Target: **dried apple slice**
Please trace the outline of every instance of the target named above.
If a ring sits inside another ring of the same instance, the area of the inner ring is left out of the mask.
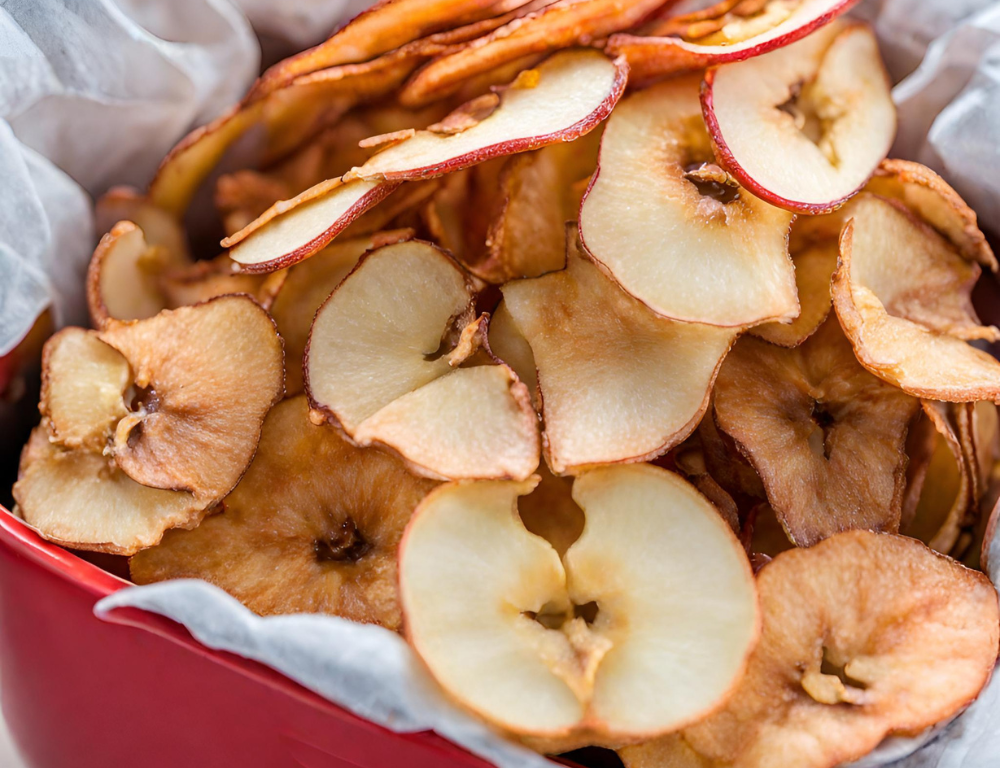
[[[899,530],[907,460],[905,448],[908,427],[919,407],[917,401],[866,372],[857,362],[835,319],[829,320],[802,346],[789,351],[749,337],[736,344],[719,373],[714,396],[715,419],[720,429],[733,438],[761,476],[768,499],[793,543],[806,547],[839,531],[855,529]]]
[[[413,105],[425,104],[452,94],[471,78],[532,54],[538,54],[575,45],[588,45],[591,41],[636,24],[658,8],[667,4],[668,0],[635,0],[624,4],[617,0],[561,0],[523,18],[517,19],[454,52],[443,55],[420,70],[399,93],[402,104]]]
[[[526,478],[537,468],[539,449],[537,422],[526,388],[505,365],[461,366],[478,362],[468,334],[482,332],[482,318],[475,317],[472,278],[442,251],[425,242],[410,241],[372,250],[316,313],[305,356],[306,390],[319,418],[325,418],[361,445],[382,444],[401,454],[416,472],[438,478]]]
[[[410,515],[434,483],[411,476],[399,460],[381,451],[355,448],[329,429],[310,424],[306,399],[298,396],[278,404],[265,419],[257,454],[242,480],[226,498],[221,512],[206,519],[195,531],[169,531],[160,545],[136,555],[130,562],[132,580],[141,585],[177,578],[201,578],[223,589],[261,615],[307,612],[329,613],[398,630],[401,622],[397,584],[396,551]]]
[[[527,531],[517,513],[518,497],[530,493],[538,481],[449,484],[433,491],[419,506],[405,533],[400,552],[401,595],[408,638],[437,680],[455,699],[498,728],[534,743],[602,743],[640,738],[680,727],[717,708],[738,680],[757,633],[757,613],[749,565],[736,537],[706,500],[675,474],[648,465],[597,469],[575,479],[571,493],[587,519],[583,532],[562,558],[548,541]]]
[[[665,320],[620,289],[573,249],[568,253],[566,270],[533,279],[514,281],[503,286],[504,305],[531,348],[537,366],[546,460],[556,474],[575,473],[592,465],[643,461],[656,457],[683,441],[696,427],[707,407],[714,378],[737,333],[728,329]]]
[[[628,33],[612,35],[606,50],[613,54],[626,56],[636,82],[725,63],[742,61],[788,45],[810,34],[849,9],[857,0],[725,0],[704,11],[678,17],[669,17],[652,23],[642,36]]]
[[[820,213],[835,209],[864,185],[887,153],[895,137],[896,117],[888,76],[883,68],[874,34],[867,26],[833,24],[787,47],[747,61],[707,71],[702,90],[704,116],[720,164],[746,188],[769,203],[794,211]]]
[[[504,301],[501,301],[491,317],[488,332],[488,340],[491,351],[514,371],[530,392],[534,404],[538,407],[537,376],[536,364],[530,345],[517,326]]]
[[[213,259],[201,261],[180,268],[167,270],[158,276],[157,285],[169,308],[194,305],[222,295],[243,293],[254,297],[265,309],[269,308],[285,277],[285,271],[262,275],[246,274],[239,271],[238,266],[227,255],[223,254]]]
[[[618,284],[658,314],[674,319],[730,327],[752,325],[774,320],[791,320],[799,314],[793,266],[788,254],[787,240],[792,215],[751,195],[714,164],[709,138],[702,121],[697,79],[685,78],[669,81],[631,95],[618,106],[606,125],[601,146],[600,166],[584,198],[580,213],[580,232],[585,249]]]
[[[882,197],[898,199],[951,242],[965,259],[977,262],[995,272],[998,268],[997,260],[985,236],[979,227],[976,214],[955,191],[935,172],[919,163],[896,159],[886,159],[881,164],[865,189]]]
[[[998,329],[981,326],[971,306],[970,292],[980,273],[979,266],[964,261],[942,237],[890,201],[866,193],[854,200],[847,215],[851,217],[842,233],[840,264],[833,278],[832,291],[836,312],[860,362],[873,373],[909,393],[927,399],[958,402],[1000,399],[1000,362],[968,344],[963,339],[998,339]]]
[[[737,690],[723,709],[675,736],[619,751],[627,768],[652,768],[662,766],[725,766],[733,768],[830,768],[864,756],[890,734],[913,735],[954,716],[973,701],[988,680],[997,657],[998,613],[996,593],[984,575],[937,554],[915,540],[899,536],[856,531],[839,534],[810,548],[785,551],[759,571],[757,582],[763,617],[763,634]]]
[[[191,262],[186,233],[173,215],[155,205],[146,197],[133,188],[124,186],[110,188],[95,204],[95,216],[97,232],[108,233],[117,222],[128,221],[132,222],[141,229],[148,243],[165,249],[171,265],[178,266]]]

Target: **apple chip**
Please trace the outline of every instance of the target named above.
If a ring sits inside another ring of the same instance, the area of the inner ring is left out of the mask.
[[[853,201],[847,215],[851,217],[842,233],[840,263],[831,283],[835,310],[860,362],[870,371],[914,396],[941,401],[962,402],[1000,399],[1000,361],[966,343],[966,339],[999,339],[1000,330],[980,325],[971,305],[970,292],[980,273],[978,265],[963,260],[945,239],[890,201],[865,193]]]
[[[269,308],[287,273],[281,271],[265,275],[246,274],[239,271],[239,267],[227,255],[223,254],[213,259],[201,261],[186,266],[167,270],[158,276],[157,282],[160,292],[169,308],[194,305],[219,296],[234,294],[247,294],[256,299],[265,309]]]
[[[787,238],[793,215],[752,196],[716,165],[701,115],[697,79],[685,78],[665,82],[634,94],[623,101],[609,119],[603,135],[599,168],[581,205],[580,228],[584,248],[616,282],[658,314],[674,319],[730,327],[754,325],[773,320],[790,321],[799,314],[794,269],[788,254]]]
[[[399,97],[402,103],[412,105],[422,104],[451,95],[471,78],[527,56],[579,45],[587,45],[592,41],[636,24],[658,8],[666,4],[669,0],[635,0],[625,4],[619,0],[559,0],[523,18],[517,19],[456,51],[443,55],[420,70],[401,91]]]
[[[99,198],[95,206],[95,219],[97,232],[108,233],[117,222],[128,221],[133,223],[142,231],[149,245],[165,248],[167,258],[172,266],[179,266],[191,262],[186,234],[176,218],[167,211],[155,205],[146,197],[133,188],[125,186],[118,186],[110,189]]]
[[[835,319],[830,319],[802,346],[789,351],[747,336],[733,348],[719,374],[714,396],[715,419],[720,429],[731,436],[759,473],[769,500],[792,542],[806,547],[839,531],[855,529],[899,530],[907,460],[905,448],[908,427],[919,407],[917,401],[868,373],[858,364]]]
[[[214,197],[214,203],[222,221],[224,230],[228,236],[239,231],[248,225],[276,202],[294,196],[292,188],[281,179],[271,175],[247,169],[243,169],[218,177]],[[304,185],[302,189],[312,185]]]
[[[849,9],[858,0],[724,0],[711,8],[692,14],[659,19],[651,23],[641,36],[627,33],[612,35],[606,50],[615,55],[624,55],[628,60],[634,81],[639,82],[680,72],[702,69],[709,66],[745,60],[785,46],[810,34]]]
[[[884,158],[895,138],[896,116],[888,76],[883,68],[874,34],[867,26],[832,24],[798,42],[744,62],[708,70],[701,93],[704,115],[720,164],[753,194],[787,210],[820,213],[836,208],[863,186]]]
[[[472,278],[442,251],[427,243],[411,240],[371,251],[317,312],[305,355],[306,390],[317,415],[336,425],[360,445],[382,444],[401,454],[416,472],[437,478],[528,478],[537,466],[539,450],[538,426],[527,389],[506,365],[481,365],[473,342],[483,332],[482,318],[475,318]]]
[[[733,439],[719,430],[715,420],[714,407],[710,406],[698,427],[698,437],[708,473],[732,496],[755,503],[767,497],[760,477],[754,468],[740,451]]]
[[[530,493],[538,481],[449,484],[433,491],[419,506],[405,533],[400,553],[400,583],[406,630],[412,645],[450,696],[499,728],[544,749],[583,743],[606,743],[641,738],[678,728],[717,708],[739,679],[757,634],[757,612],[750,567],[736,538],[711,505],[684,480],[665,470],[646,465],[598,469],[575,478],[571,494],[586,518],[583,533],[561,557],[548,541],[527,531],[518,513],[518,498]]]
[[[857,531],[841,533],[810,548],[782,552],[756,576],[763,621],[762,636],[737,690],[722,710],[675,736],[619,751],[627,768],[660,768],[664,766],[725,766],[729,768],[831,768],[864,756],[890,734],[912,735],[954,716],[970,703],[988,681],[997,657],[998,631],[997,595],[985,576],[931,551],[918,541],[899,536]]]
[[[287,275],[269,309],[284,343],[286,366],[286,379],[285,388],[287,397],[303,391],[303,357],[310,329],[317,310],[355,266],[365,252],[392,243],[410,239],[413,230],[398,230],[332,244],[312,258],[287,270]]]
[[[708,405],[710,391],[718,369],[736,337],[736,331],[704,325],[673,322],[659,317],[607,279],[595,266],[578,255],[573,248],[567,258],[567,269],[537,278],[510,282],[503,287],[504,305],[531,348],[537,366],[546,460],[556,474],[573,473],[598,464],[644,461],[656,457],[683,441],[696,427]]]
[[[223,589],[261,615],[307,612],[333,613],[355,621],[375,623],[397,631],[401,624],[396,571],[396,551],[410,515],[434,483],[410,475],[398,459],[378,450],[355,448],[331,430],[309,423],[307,399],[301,396],[279,403],[265,420],[258,451],[245,476],[225,500],[222,511],[208,518],[194,531],[169,531],[159,546],[136,555],[129,563],[133,580],[139,585],[177,578],[201,578]]]
[[[488,342],[492,353],[512,369],[529,390],[533,402],[538,408],[537,373],[534,357],[530,346],[508,310],[505,302],[501,300],[490,320],[488,332]]]
[[[883,160],[865,189],[882,197],[900,199],[905,205],[952,243],[962,256],[971,261],[975,261],[995,272],[998,268],[997,261],[990,246],[978,225],[976,214],[949,184],[932,170],[918,163],[896,159]]]

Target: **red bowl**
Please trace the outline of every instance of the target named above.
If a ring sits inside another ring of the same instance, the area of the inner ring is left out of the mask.
[[[14,740],[30,768],[179,768],[489,768],[489,764],[433,733],[399,734],[368,722],[323,699],[263,665],[201,646],[183,627],[165,618],[134,609],[115,611],[112,624],[93,615],[95,602],[129,584],[43,539],[0,506],[0,702]]]

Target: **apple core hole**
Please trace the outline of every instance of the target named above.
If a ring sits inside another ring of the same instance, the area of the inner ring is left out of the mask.
[[[141,411],[145,413],[155,413],[159,408],[160,402],[157,392],[151,387],[140,387],[133,384],[126,393],[126,401],[128,410],[134,413]]]
[[[843,683],[845,687],[863,690],[867,689],[867,684],[863,682],[850,677],[845,670],[846,664],[837,664],[831,659],[829,649],[824,647],[823,652],[823,656],[820,669],[821,674],[836,677]]]
[[[710,198],[722,204],[727,204],[738,200],[740,196],[740,188],[738,184],[732,177],[716,164],[704,162],[694,162],[684,167],[684,178],[693,185],[701,196]]]
[[[816,439],[813,447],[817,454],[822,453],[825,459],[829,459],[831,454],[830,436],[836,421],[825,403],[815,399],[812,406],[811,417],[814,424],[818,429],[814,433]]]
[[[568,609],[562,604],[548,603],[538,611],[525,611],[521,614],[548,629],[561,630],[568,622],[581,617],[588,626],[593,625],[598,616],[599,606],[595,600],[584,604],[571,604]]]
[[[314,544],[314,552],[318,563],[353,563],[359,561],[372,550],[373,545],[364,538],[359,531],[355,522],[351,517],[347,517],[343,522],[336,526],[324,537],[316,540]]]
[[[457,347],[464,329],[467,324],[468,316],[467,309],[450,317],[442,335],[438,347],[432,352],[424,353],[424,359],[429,362],[434,362],[450,354]]]

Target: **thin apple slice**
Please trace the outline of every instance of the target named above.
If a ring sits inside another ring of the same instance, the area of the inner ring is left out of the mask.
[[[248,225],[276,202],[293,196],[294,192],[285,181],[272,175],[246,169],[219,176],[216,185],[213,201],[221,219],[227,236],[236,233]]]
[[[866,190],[883,197],[900,200],[921,219],[929,224],[952,243],[963,257],[987,267],[995,273],[998,269],[997,259],[979,226],[976,214],[952,187],[932,170],[918,163],[897,159],[886,159],[881,164],[868,184]]]
[[[512,369],[528,389],[535,407],[539,407],[537,384],[537,370],[531,347],[508,310],[505,302],[501,300],[490,320],[488,332],[488,340],[491,352]]]
[[[790,44],[810,34],[848,10],[858,0],[741,0],[724,0],[709,9],[685,16],[669,17],[651,23],[642,36],[628,33],[612,35],[607,48],[611,54],[626,56],[636,82],[716,65],[746,60]]]
[[[992,674],[1000,636],[996,593],[986,577],[928,549],[922,543],[901,536],[855,531],[839,534],[808,549],[795,549],[780,554],[756,576],[763,617],[763,633],[739,687],[723,709],[678,735],[619,751],[627,768],[653,768],[661,766],[725,766],[733,768],[831,768],[864,756],[890,734],[913,735],[953,717],[975,699]]]
[[[866,372],[855,360],[852,349],[833,317],[800,347],[789,351],[749,337],[738,342],[720,371],[714,394],[715,419],[720,429],[731,436],[759,473],[770,503],[792,541],[800,546],[809,546],[839,531],[855,529],[899,530],[907,460],[905,448],[908,427],[919,409],[918,401]]]
[[[401,591],[407,636],[440,684],[457,700],[495,726],[532,743],[621,742],[675,729],[717,708],[738,680],[758,630],[750,566],[736,538],[709,503],[679,476],[649,465],[594,470],[575,479],[572,494],[587,520],[583,532],[562,558],[548,541],[527,531],[518,514],[518,497],[530,493],[538,481],[449,484],[433,491],[421,504],[408,527],[400,550]]]
[[[896,114],[874,33],[867,26],[832,24],[798,42],[752,60],[707,71],[701,92],[704,115],[720,164],[751,192],[773,204],[790,210],[816,214],[833,210],[862,188],[889,151],[895,136]]]
[[[728,329],[665,320],[621,290],[572,248],[567,256],[567,269],[534,279],[514,281],[503,286],[504,304],[531,348],[537,368],[544,431],[545,459],[556,474],[574,473],[593,465],[645,461],[660,455],[685,439],[695,428],[707,408],[714,378],[737,333]]]
[[[979,266],[965,262],[941,236],[889,201],[866,193],[851,204],[848,221],[841,238],[841,257],[832,285],[834,307],[860,362],[873,373],[913,395],[932,400],[963,402],[1000,399],[1000,362],[967,343],[963,339],[998,339],[998,329],[979,325],[968,296],[979,274]]]
[[[670,0],[635,0],[624,4],[618,0],[559,0],[523,18],[517,19],[454,52],[443,55],[420,70],[399,93],[402,104],[419,105],[451,95],[470,79],[527,56],[579,45],[586,45],[611,33],[633,26],[658,8],[667,4]]]
[[[408,474],[401,461],[383,452],[353,447],[333,431],[309,423],[307,399],[299,396],[276,405],[265,420],[257,454],[242,480],[226,498],[221,512],[208,518],[194,531],[169,531],[160,545],[136,555],[129,564],[133,581],[142,585],[177,578],[201,578],[229,592],[253,611],[263,615],[322,612],[398,630],[401,622],[397,582],[396,553],[405,527],[418,503],[434,484]]]
[[[157,276],[157,285],[169,308],[194,305],[220,296],[234,294],[246,294],[253,297],[263,308],[268,309],[285,279],[286,273],[282,271],[269,274],[245,274],[227,255],[223,254],[213,259],[200,261],[179,268],[166,270]]]
[[[133,188],[125,186],[118,186],[110,189],[99,198],[95,206],[95,217],[97,232],[108,233],[116,223],[124,221],[132,222],[142,230],[147,241],[150,245],[164,248],[172,265],[179,266],[191,262],[186,233],[175,217],[165,210],[152,203],[147,196],[143,195]]]
[[[799,313],[793,266],[788,254],[787,238],[793,215],[751,195],[714,164],[709,138],[702,119],[696,78],[680,78],[632,94],[620,104],[607,123],[601,145],[600,165],[580,209],[580,230],[584,248],[618,284],[658,314],[672,319],[733,327],[795,318]]]
[[[527,478],[537,466],[539,451],[537,421],[527,390],[506,365],[461,367],[463,362],[478,363],[468,335],[483,331],[483,318],[476,318],[471,277],[443,252],[426,242],[410,241],[372,250],[342,283],[316,314],[305,355],[306,388],[318,418],[325,418],[361,445],[384,444],[402,455],[416,472],[437,478]]]

